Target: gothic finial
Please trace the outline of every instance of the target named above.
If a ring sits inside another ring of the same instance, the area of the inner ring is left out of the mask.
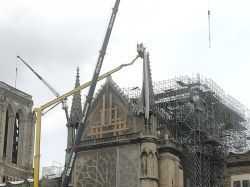
[[[112,78],[110,74],[106,79],[106,82],[111,82],[112,80]]]
[[[82,116],[82,108],[81,99],[81,95],[80,91],[78,92],[76,92],[73,96],[72,104],[71,109],[69,122],[67,125],[68,130],[67,145],[68,147],[72,145],[74,140],[75,132],[75,128],[77,128]],[[77,67],[77,71],[75,84],[75,88],[80,86],[80,80],[79,71],[79,67]]]
[[[76,77],[75,88],[80,86],[80,80],[79,71],[79,67],[77,67],[77,73]]]
[[[150,65],[149,54],[145,49],[143,52],[143,80],[142,93],[141,98],[139,104],[139,111],[143,113],[145,118],[145,127],[148,129],[150,129],[150,120],[153,108],[153,102],[154,104],[153,97],[153,90],[151,72]]]

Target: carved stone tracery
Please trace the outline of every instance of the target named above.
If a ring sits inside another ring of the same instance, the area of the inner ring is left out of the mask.
[[[137,178],[138,180],[137,170],[134,165],[127,156],[121,154],[117,155],[115,151],[101,151],[93,155],[86,163],[81,170],[78,176],[77,183],[77,187],[94,187],[92,186],[99,187],[137,187]]]

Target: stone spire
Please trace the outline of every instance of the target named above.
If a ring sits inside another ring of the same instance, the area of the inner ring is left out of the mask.
[[[77,126],[78,124],[81,119],[82,115],[82,108],[81,99],[81,95],[80,91],[76,93],[73,96],[72,104],[71,109],[70,118],[70,122],[74,125],[72,126]],[[77,69],[76,81],[75,84],[75,88],[79,87],[80,86],[79,73],[79,66]]]
[[[150,64],[149,53],[147,52],[144,57],[145,59],[143,63],[143,90],[146,90],[144,91],[145,93],[147,89],[149,100],[149,110],[152,111],[154,106],[154,97],[153,88],[152,77]]]
[[[154,97],[153,91],[153,87],[151,73],[150,62],[149,58],[149,54],[144,48],[143,61],[143,82],[141,100],[141,110],[145,117],[145,127],[152,130],[150,126],[150,120],[154,105],[154,100],[153,95]]]
[[[82,106],[81,95],[80,91],[73,95],[73,98],[72,103],[70,116],[68,128],[68,147],[72,145],[75,133],[75,129],[77,128],[80,121],[81,121],[82,113]],[[80,85],[79,67],[77,67],[77,72],[75,84],[75,88],[79,87]]]
[[[158,162],[157,143],[157,139],[155,135],[156,129],[156,122],[154,114],[153,116],[154,108],[154,98],[152,81],[150,65],[149,54],[144,47],[143,62],[143,82],[141,98],[142,111],[144,116],[144,134],[146,138],[145,138],[144,142],[140,144],[142,150],[141,155],[141,178],[140,183],[141,181],[141,186],[158,186],[159,182],[157,180],[159,177],[157,170],[158,171],[159,164]]]
[[[80,81],[79,77],[80,79],[79,72],[79,67],[77,67],[77,73],[76,77],[75,88],[79,87],[80,85]]]

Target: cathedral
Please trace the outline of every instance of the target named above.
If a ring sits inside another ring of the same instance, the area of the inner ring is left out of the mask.
[[[77,157],[73,178],[73,186],[86,187],[94,186],[99,187],[103,186],[112,187],[147,187],[170,186],[183,187],[183,172],[179,157],[182,150],[173,143],[167,141],[163,142],[159,140],[156,130],[156,121],[152,115],[147,127],[145,124],[143,115],[137,113],[137,108],[130,103],[122,94],[118,87],[112,79],[108,78],[93,103],[91,110],[91,114],[88,119],[86,130],[83,135],[80,150]]]
[[[109,75],[104,84],[100,87],[92,101],[89,113],[86,120],[71,179],[70,186],[77,187],[250,187],[250,153],[247,149],[246,139],[247,123],[244,106],[223,91],[219,86],[210,79],[204,78],[198,74],[194,77],[183,76],[159,82],[152,82],[149,54],[144,50],[143,57],[143,79],[141,88],[137,87],[122,90]],[[0,186],[16,185],[12,181],[21,181],[22,186],[33,182],[27,179],[33,178],[33,167],[35,115],[32,108],[33,104],[31,96],[0,81]],[[75,138],[76,132],[83,116],[83,111],[81,93],[77,92],[73,96],[69,120],[67,122],[67,143],[65,160],[68,161],[70,152]],[[43,179],[39,182],[41,187],[57,187],[61,185],[61,177],[50,179]],[[75,88],[80,87],[79,67],[76,76]]]
[[[250,170],[249,163],[244,160],[232,160],[230,152],[243,152],[247,150],[246,137],[247,123],[244,112],[244,106],[223,91],[219,86],[210,79],[203,78],[198,73],[195,78],[184,76],[164,81],[152,83],[149,55],[145,50],[143,56],[143,82],[141,88],[135,87],[128,90],[122,89],[109,77],[97,92],[92,102],[91,106],[77,156],[70,185],[76,187],[206,187],[233,187],[237,184],[250,184]],[[82,118],[81,92],[73,95],[70,119],[67,125],[68,133],[66,155],[67,160],[75,136],[75,132]],[[244,165],[244,169],[237,172],[233,169],[239,165]],[[78,68],[75,87],[80,85]],[[240,185],[236,187],[245,187],[245,185]],[[240,157],[245,158],[244,154]]]
[[[0,82],[0,184],[9,181],[14,181],[26,179],[33,178],[33,162],[35,122],[35,116],[32,110],[33,105],[32,96],[25,93],[13,87],[8,85],[3,82]]]
[[[143,66],[144,74],[143,72],[144,80],[143,86],[144,90],[139,100],[132,102],[128,98],[113,80],[109,76],[96,95],[91,105],[90,114],[87,118],[87,122],[75,163],[71,185],[79,187],[158,187],[160,186],[183,187],[183,169],[180,163],[181,147],[171,141],[169,136],[161,137],[157,130],[157,122],[156,117],[153,112],[154,102],[152,96],[153,91],[149,61],[149,54],[145,52],[145,56]],[[67,126],[68,130],[68,153],[74,137],[74,129],[76,129],[81,119],[82,115],[81,97],[80,93],[76,93],[73,97],[70,120],[70,122]],[[75,88],[79,86],[79,69],[77,72]]]

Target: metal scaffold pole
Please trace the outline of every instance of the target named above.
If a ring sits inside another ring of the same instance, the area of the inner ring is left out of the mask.
[[[241,151],[247,148],[246,140],[247,120],[244,114],[245,107],[234,99],[229,96],[214,82],[210,79],[204,78],[198,74],[196,77],[182,76],[164,81],[157,82],[153,84],[154,89],[155,111],[157,119],[157,127],[159,135],[171,137],[172,141],[183,148],[183,153],[181,161],[184,172],[184,186],[200,187],[223,186],[226,176],[225,171],[228,151]],[[140,91],[135,95],[135,89],[128,89],[127,93],[128,97],[132,101],[140,100]]]

